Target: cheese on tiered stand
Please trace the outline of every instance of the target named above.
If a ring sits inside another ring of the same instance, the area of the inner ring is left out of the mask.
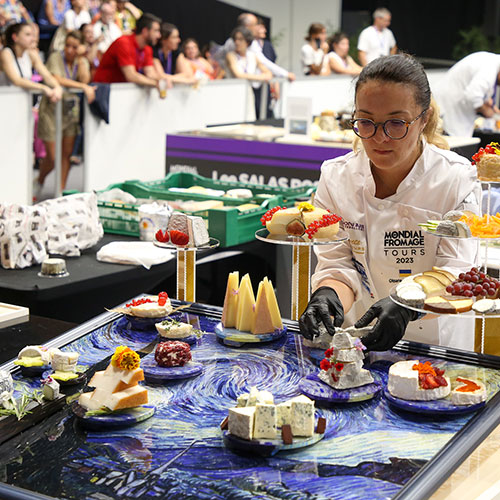
[[[87,410],[97,410],[104,407],[110,410],[116,410],[136,407],[148,403],[148,393],[145,387],[138,385],[139,381],[144,380],[144,375],[143,370],[139,367],[140,363],[140,358],[138,354],[126,346],[119,346],[112,357],[110,363],[105,371],[100,371],[95,373],[88,385],[95,388],[94,391],[81,394],[79,400],[79,404]]]
[[[348,332],[343,331],[335,334],[332,338],[331,347],[325,351],[325,358],[321,361],[320,366],[321,370],[318,377],[324,382],[336,389],[346,389],[358,387],[373,383],[374,379],[369,371],[363,368],[363,364],[364,356],[363,351],[365,348],[359,338],[351,336]]]

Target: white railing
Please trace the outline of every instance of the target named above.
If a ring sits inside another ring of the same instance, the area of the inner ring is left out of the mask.
[[[103,189],[112,183],[128,179],[154,180],[165,176],[165,162],[166,134],[203,128],[207,126],[255,121],[255,113],[252,92],[248,82],[234,79],[207,82],[196,89],[189,86],[177,86],[169,91],[166,99],[161,100],[156,89],[145,89],[132,84],[112,84],[110,96],[110,124],[106,124],[92,115],[86,105],[84,120],[84,159],[83,190]],[[0,185],[0,201],[30,204],[32,199],[33,137],[32,94],[14,87],[0,87],[0,165],[4,181]],[[276,118],[283,118],[287,96],[307,96],[313,99],[313,115],[327,109],[338,111],[351,109],[354,92],[353,79],[348,76],[338,75],[330,77],[301,77],[293,82],[281,80],[281,98],[275,111]],[[444,70],[430,70],[428,74],[432,87],[444,73]],[[56,186],[60,186],[60,152],[56,159]],[[61,129],[59,125],[56,140],[61,140]],[[261,109],[261,117],[265,108],[265,101]],[[62,106],[57,106],[58,117]],[[57,187],[56,196],[61,191]]]

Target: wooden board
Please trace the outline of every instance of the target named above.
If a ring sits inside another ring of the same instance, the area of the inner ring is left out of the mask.
[[[4,323],[16,319],[24,318],[29,316],[29,308],[11,304],[4,303],[0,302],[0,327]]]

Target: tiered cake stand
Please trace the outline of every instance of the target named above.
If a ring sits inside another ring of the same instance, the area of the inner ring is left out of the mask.
[[[208,244],[197,247],[189,247],[177,246],[170,243],[162,243],[154,240],[155,246],[172,250],[176,250],[176,259],[177,263],[176,272],[176,299],[188,302],[196,302],[196,251],[218,248],[220,241],[214,238],[210,238]]]
[[[306,235],[301,237],[270,234],[268,230],[263,228],[255,233],[256,238],[267,243],[290,246],[292,246],[293,255],[292,264],[291,314],[291,319],[297,321],[305,310],[310,298],[311,253],[311,248],[316,245],[331,245],[340,243],[347,240],[347,237],[326,240],[314,238],[310,240]]]

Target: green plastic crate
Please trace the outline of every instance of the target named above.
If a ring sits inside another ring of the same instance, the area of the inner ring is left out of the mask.
[[[253,240],[255,232],[262,227],[260,219],[267,210],[276,206],[292,206],[297,199],[309,197],[314,190],[311,186],[300,188],[276,188],[265,185],[243,184],[245,183],[215,181],[195,174],[185,173],[173,173],[158,181],[143,182],[135,180],[111,185],[105,191],[115,188],[120,189],[143,201],[164,200],[193,200],[197,201],[210,200],[220,200],[224,202],[224,208],[198,211],[188,213],[200,216],[206,220],[210,236],[219,240],[221,247],[233,246]],[[138,205],[99,201],[98,206],[101,220],[105,232],[110,233],[134,236],[139,236],[139,224]],[[226,191],[230,189],[245,188],[251,189],[254,195],[252,199],[243,199],[213,196],[194,192],[186,193],[171,192],[167,190],[172,187],[188,188],[195,185],[213,189],[221,189]],[[252,202],[260,207],[244,212],[240,212],[237,207]]]

